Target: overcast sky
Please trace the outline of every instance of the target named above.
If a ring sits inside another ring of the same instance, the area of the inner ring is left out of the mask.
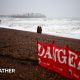
[[[61,18],[80,18],[80,0],[0,0],[0,14],[17,14],[21,13],[19,14],[30,12],[36,13],[40,13],[44,14],[49,17],[53,17],[54,19],[54,17]]]

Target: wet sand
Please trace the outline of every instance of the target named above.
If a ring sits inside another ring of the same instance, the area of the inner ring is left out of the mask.
[[[8,29],[0,28],[0,68],[15,68],[16,70],[16,72],[12,74],[4,74],[0,73],[0,79],[5,80],[68,80],[68,79],[55,72],[49,70],[41,67],[41,66],[38,65],[37,58],[37,46],[36,42],[39,41],[41,41],[45,43],[53,43],[53,42],[57,45],[59,46],[66,47],[66,45],[67,45],[75,51],[80,52],[80,40],[67,38],[60,37],[54,36],[43,34],[38,34],[31,32],[23,31]]]

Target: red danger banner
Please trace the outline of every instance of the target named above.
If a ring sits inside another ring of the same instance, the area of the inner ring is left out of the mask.
[[[66,48],[60,47],[54,44],[45,44],[41,42],[38,42],[38,56],[39,64],[43,67],[47,68],[53,71],[55,71],[61,74],[61,75],[65,75],[63,76],[70,78],[74,80],[80,80],[80,54],[76,52],[75,52],[69,48]]]

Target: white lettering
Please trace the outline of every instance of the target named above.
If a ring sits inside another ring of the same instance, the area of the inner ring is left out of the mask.
[[[74,60],[75,59],[79,58],[78,57],[74,52],[70,51],[69,52],[69,57],[68,61],[69,59],[68,63],[69,61],[69,66],[74,67],[75,69],[76,66]]]
[[[39,43],[38,46],[38,54],[39,56],[43,56],[45,51],[45,50]],[[42,50],[41,51],[41,49],[42,49]]]
[[[0,69],[0,73],[15,73],[15,69]]]
[[[53,59],[52,58],[50,51],[50,47],[47,47],[47,50],[45,56],[44,54],[44,58],[48,57],[49,59]]]
[[[67,58],[65,54],[66,54],[66,50],[62,50],[62,49],[58,51],[58,59],[60,63],[65,63],[66,65],[66,60]],[[61,53],[65,55],[63,56],[62,57],[63,60],[61,60],[61,56],[60,55]]]

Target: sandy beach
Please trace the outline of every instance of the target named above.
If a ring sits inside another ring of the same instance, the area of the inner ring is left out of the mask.
[[[38,65],[37,58],[37,41],[40,41],[46,43],[53,43],[57,45],[62,47],[66,47],[67,45],[72,49],[77,52],[80,52],[80,40],[68,38],[53,36],[54,35],[39,34],[31,32],[24,31],[14,30],[10,29],[0,28],[0,68],[15,68],[16,72],[12,74],[1,74],[0,72],[0,79],[2,80],[6,80],[4,79],[9,80],[70,80],[66,78],[67,77],[61,76],[61,75],[57,73],[44,68]]]

